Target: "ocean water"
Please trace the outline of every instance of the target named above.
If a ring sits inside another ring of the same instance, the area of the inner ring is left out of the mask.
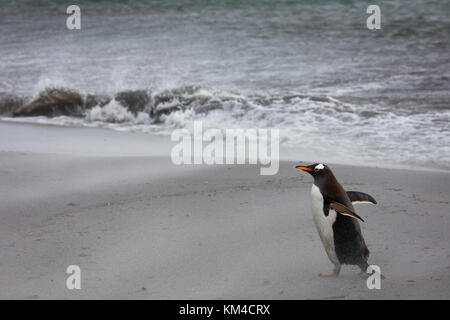
[[[81,7],[81,30],[67,30],[67,1],[0,1],[0,115],[6,120],[89,126],[163,134],[170,134],[174,128],[191,127],[194,120],[203,120],[204,127],[225,128],[279,128],[283,147],[299,151],[298,159],[303,159],[305,154],[321,156],[317,161],[327,161],[328,157],[350,163],[403,165],[450,169],[450,2],[429,0],[395,1],[205,1],[75,1]],[[18,112],[41,96],[41,103],[53,88],[62,93],[71,92],[82,99],[64,98],[69,106],[59,106],[41,114],[36,112],[25,117]],[[368,30],[366,7],[377,3],[381,9],[381,30]]]

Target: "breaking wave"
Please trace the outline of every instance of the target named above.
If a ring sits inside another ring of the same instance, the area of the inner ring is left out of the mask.
[[[427,162],[444,169],[450,168],[449,150],[450,132],[446,129],[450,118],[450,112],[446,110],[406,114],[372,104],[358,105],[347,103],[326,95],[308,95],[295,93],[275,94],[246,94],[196,86],[186,86],[156,91],[146,90],[121,91],[112,96],[80,92],[65,88],[48,88],[39,93],[36,98],[4,95],[0,98],[0,113],[3,120],[34,122],[61,125],[70,125],[111,128],[118,130],[170,134],[174,128],[192,128],[194,120],[202,120],[204,128],[280,128],[281,143],[284,147],[301,149],[320,158],[333,159],[357,160],[372,164],[381,161],[389,161],[393,164],[418,165]]]

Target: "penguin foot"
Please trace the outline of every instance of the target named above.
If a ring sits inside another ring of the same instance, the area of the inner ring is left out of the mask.
[[[334,270],[333,272],[327,273],[320,273],[319,276],[324,277],[336,277],[338,276],[338,272],[337,274]]]
[[[340,272],[341,266],[339,265],[335,265],[334,270],[333,268],[333,272],[327,273],[320,273],[319,276],[324,277],[338,277]]]

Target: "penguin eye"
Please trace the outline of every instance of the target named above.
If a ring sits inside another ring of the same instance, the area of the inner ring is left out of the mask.
[[[321,164],[316,165],[314,169],[315,172],[319,172],[317,171],[324,169],[324,165],[320,163]]]

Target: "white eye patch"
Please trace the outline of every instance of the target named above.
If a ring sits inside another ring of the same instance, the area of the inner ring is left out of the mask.
[[[316,165],[314,169],[316,171],[324,169],[324,165],[320,163],[319,165],[318,163],[317,167]]]

